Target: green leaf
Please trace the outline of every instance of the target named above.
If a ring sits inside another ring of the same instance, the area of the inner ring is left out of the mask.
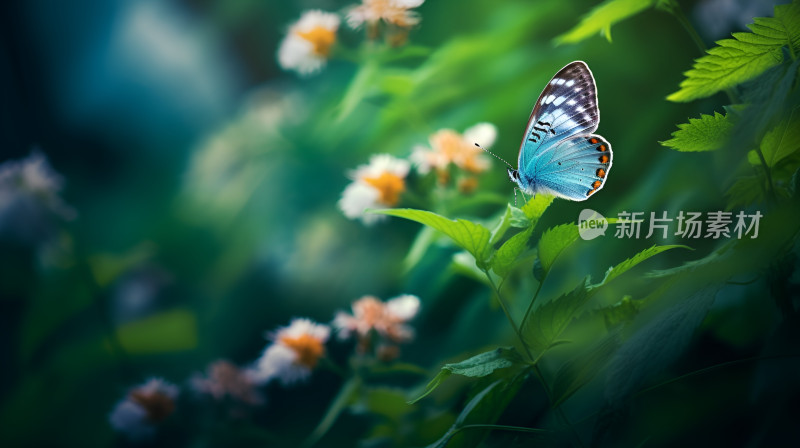
[[[574,223],[569,223],[553,227],[544,232],[539,241],[538,246],[538,257],[545,276],[547,275],[555,262],[562,252],[578,240],[579,236],[578,228]]]
[[[775,18],[755,18],[754,23],[748,26],[752,32],[733,33],[734,39],[724,39],[717,42],[717,46],[708,50],[706,55],[696,60],[693,68],[685,73],[686,78],[680,85],[680,90],[668,96],[668,100],[678,102],[686,102],[710,96],[722,90],[728,89],[758,76],[783,61],[782,46],[788,46],[791,53],[796,56],[800,47],[800,2],[796,1],[789,5],[775,6]]]
[[[535,226],[539,219],[544,213],[553,201],[555,197],[553,196],[542,194],[537,194],[526,203],[521,209],[524,214],[531,222],[531,226]]]
[[[527,248],[527,245],[534,228],[535,227],[531,226],[508,239],[495,253],[491,260],[490,264],[493,271],[498,275],[505,278],[510,272],[519,255]]]
[[[729,188],[725,194],[729,198],[725,210],[732,210],[739,206],[748,206],[754,204],[763,202],[765,199],[766,186],[764,181],[760,176],[754,175],[744,176],[737,179]]]
[[[506,210],[497,225],[491,233],[490,244],[493,245],[499,242],[503,237],[507,231],[511,227],[512,211],[512,206],[508,203]]]
[[[479,268],[484,269],[487,261],[492,251],[490,240],[491,236],[489,230],[481,225],[463,219],[451,220],[431,212],[412,209],[387,209],[385,210],[375,210],[371,212],[395,216],[418,222],[440,231],[449,237],[457,244],[474,256]]]
[[[588,290],[588,276],[583,282],[571,291],[553,300],[542,304],[533,310],[529,318],[525,320],[525,327],[522,331],[527,342],[537,350],[544,351],[552,347],[572,320],[584,305],[592,298],[594,290]]]
[[[598,284],[590,286],[592,289],[607,284],[642,262],[656,255],[665,251],[677,248],[683,248],[693,250],[691,247],[683,245],[665,245],[661,246],[655,245],[642,251],[630,258],[625,260],[614,267],[609,268],[603,280]]]
[[[555,38],[555,43],[558,45],[566,43],[574,43],[579,42],[597,34],[602,33],[611,43],[610,27],[618,22],[628,18],[654,5],[657,0],[607,0],[594,8],[581,19],[580,23],[569,31]]]
[[[800,149],[800,116],[795,109],[787,120],[782,122],[765,134],[760,144],[760,148],[767,164],[770,168],[774,167],[782,160],[791,155]],[[755,151],[751,151],[748,155],[748,161],[753,165],[760,166],[761,162]]]
[[[426,448],[443,448],[447,446],[464,448],[479,446],[489,431],[473,431],[468,434],[459,433],[459,428],[469,425],[478,424],[490,425],[496,422],[511,401],[516,395],[527,376],[525,373],[519,373],[512,378],[501,379],[494,382],[473,397],[465,406],[448,432]],[[454,443],[450,444],[452,438]]]
[[[165,312],[123,325],[117,328],[116,333],[118,340],[128,354],[143,354],[164,353],[194,349],[197,345],[197,331],[196,316],[189,310],[174,310]]]
[[[603,369],[615,352],[619,345],[618,335],[615,331],[577,356],[564,363],[557,373],[552,387],[553,403],[554,409],[570,397],[593,378],[597,373]]]
[[[725,115],[715,112],[713,116],[701,114],[700,119],[690,118],[688,123],[678,125],[679,130],[672,133],[672,138],[659,144],[683,152],[693,152],[710,151],[718,149],[724,145],[729,139],[734,126],[731,120]]]
[[[458,363],[446,364],[427,386],[423,394],[419,397],[409,402],[409,404],[415,403],[428,395],[439,386],[439,384],[452,374],[475,378],[488,376],[497,370],[523,364],[523,360],[515,349],[510,347],[499,347],[497,349],[474,356]]]

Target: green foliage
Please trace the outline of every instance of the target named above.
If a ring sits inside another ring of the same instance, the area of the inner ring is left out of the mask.
[[[800,150],[800,113],[798,113],[798,109],[794,109],[788,120],[785,120],[766,133],[759,146],[768,167],[771,168],[775,167],[783,160]],[[755,151],[751,151],[748,155],[748,161],[753,165],[761,165],[761,161]]]
[[[661,246],[655,245],[638,253],[634,256],[625,260],[607,271],[603,280],[598,284],[590,286],[592,288],[596,288],[607,284],[642,262],[656,255],[665,251],[677,248],[692,249],[688,246],[682,245],[665,245]]]
[[[453,220],[448,219],[434,213],[422,210],[406,209],[388,209],[386,210],[375,210],[374,213],[378,213],[405,218],[431,227],[443,233],[449,237],[458,245],[473,255],[479,268],[484,268],[492,250],[490,243],[491,235],[488,229],[481,225],[463,219]]]
[[[797,55],[800,50],[800,3],[796,0],[792,4],[776,6],[774,18],[756,18],[750,26],[751,33],[742,32],[733,34],[734,39],[724,39],[717,42],[717,46],[708,50],[706,55],[696,60],[693,68],[685,73],[686,78],[680,85],[680,90],[668,96],[668,100],[678,102],[686,102],[710,96],[716,93],[755,78],[783,61],[782,47],[787,46],[793,55]]]
[[[417,402],[431,393],[448,377],[454,374],[474,378],[478,378],[487,376],[499,369],[503,369],[515,366],[519,366],[523,364],[523,360],[514,348],[509,348],[500,347],[491,351],[479,354],[463,361],[444,365],[434,379],[429,382],[423,394],[410,402],[412,404]]]
[[[486,435],[486,431],[473,430],[470,434],[459,433],[459,430],[473,424],[492,424],[497,420],[514,397],[526,378],[527,374],[523,372],[511,377],[498,380],[494,382],[473,397],[464,407],[450,430],[427,448],[443,448],[447,446],[456,447],[473,447],[478,446]]]
[[[655,5],[658,0],[607,0],[597,6],[582,18],[580,23],[567,32],[553,39],[556,44],[573,43],[579,42],[595,35],[601,32],[611,43],[610,27],[616,23],[626,19],[641,12],[646,9]]]
[[[589,347],[581,353],[563,364],[557,373],[552,388],[553,401],[552,406],[557,407],[566,400],[598,374],[605,366],[611,358],[619,346],[619,337],[616,332],[612,332],[596,344]]]
[[[724,145],[730,137],[734,125],[728,116],[715,112],[713,116],[701,114],[699,119],[690,118],[688,124],[678,124],[679,130],[672,133],[672,138],[666,141],[660,143],[664,146],[669,147],[682,152],[695,152],[710,151],[718,149]]]
[[[570,223],[556,226],[551,228],[544,232],[538,243],[538,257],[545,277],[549,273],[554,263],[562,252],[578,240],[579,236],[577,225]]]
[[[531,226],[508,239],[495,253],[491,260],[490,265],[493,271],[498,275],[505,278],[510,272],[519,255],[527,248],[528,241],[535,227]]]
[[[588,288],[588,277],[582,283],[571,291],[534,309],[531,315],[526,321],[526,326],[522,330],[530,346],[541,351],[545,351],[561,341],[557,340],[575,316],[591,298],[593,294]]]

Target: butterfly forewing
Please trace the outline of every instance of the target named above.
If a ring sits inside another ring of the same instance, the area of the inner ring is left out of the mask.
[[[595,82],[592,73],[583,61],[575,61],[562,68],[551,80],[544,89],[533,108],[521,145],[518,160],[518,169],[524,169],[533,158],[543,152],[552,150],[557,142],[575,135],[592,133],[597,129],[599,122],[599,115]]]

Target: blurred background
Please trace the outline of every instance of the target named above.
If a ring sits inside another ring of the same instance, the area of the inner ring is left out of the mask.
[[[44,210],[29,204],[1,207],[2,252],[0,258],[0,438],[4,446],[108,446],[133,444],[109,426],[109,413],[130,388],[154,376],[181,385],[219,358],[245,366],[259,356],[267,342],[264,335],[298,316],[325,323],[366,293],[386,299],[406,292],[421,297],[415,340],[403,347],[402,360],[434,372],[443,363],[512,338],[503,316],[489,300],[489,290],[451,263],[453,248],[442,241],[433,245],[411,270],[402,263],[421,226],[394,218],[371,227],[346,218],[336,205],[349,180],[346,174],[378,152],[405,157],[439,128],[465,129],[479,122],[492,122],[499,130],[494,152],[513,160],[533,102],[552,75],[571,60],[587,61],[597,80],[601,118],[599,132],[614,144],[614,169],[603,191],[586,204],[555,201],[540,229],[574,220],[586,205],[611,218],[621,211],[725,210],[732,161],[716,153],[680,154],[658,145],[689,117],[720,111],[727,100],[722,94],[691,103],[667,103],[700,51],[671,15],[653,8],[612,27],[613,42],[598,36],[573,45],[554,46],[553,39],[572,28],[596,1],[427,1],[417,9],[422,21],[410,30],[409,42],[377,65],[359,55],[365,34],[342,23],[338,37],[342,46],[320,73],[306,77],[280,69],[275,54],[289,27],[306,9],[345,12],[352,2],[335,0],[125,0],[5,1],[0,8],[0,163],[44,155],[51,168],[44,182],[61,187]],[[222,418],[184,394],[156,438],[141,443],[201,446],[296,446],[317,424],[343,381],[332,371],[321,370],[306,385],[265,387],[266,404],[240,419]],[[775,310],[747,302],[768,288],[758,282],[714,308],[726,325],[705,329],[689,357],[720,360],[755,355],[773,327]],[[704,440],[731,422],[714,402],[724,402],[746,423],[751,412],[745,396],[725,402],[716,395],[697,399],[709,405],[691,416],[668,421],[679,406],[672,401],[637,422],[661,444]],[[771,1],[704,0],[679,2],[708,45],[773,10]],[[616,240],[606,236],[571,251],[559,262],[568,267],[543,292],[552,295],[654,243],[646,240]],[[438,438],[459,411],[443,402],[410,421],[442,418],[395,439],[395,446],[421,446]],[[368,434],[375,417],[353,412],[342,415],[319,446],[357,446]],[[514,199],[505,170],[497,161],[481,178],[479,190]],[[705,256],[717,242],[700,240],[691,243],[697,253],[666,254],[647,267],[670,267]],[[506,209],[504,204],[488,203],[448,216],[487,219]],[[345,364],[353,344],[335,341],[327,345],[331,358]],[[396,378],[392,387],[415,387],[428,377]],[[541,393],[524,389],[534,404],[541,409]],[[647,291],[646,280],[623,286],[635,291]],[[522,279],[521,290],[536,284]],[[519,277],[531,277],[526,264]]]

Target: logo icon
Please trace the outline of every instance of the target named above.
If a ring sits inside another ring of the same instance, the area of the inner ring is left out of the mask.
[[[606,230],[608,227],[608,221],[603,215],[591,209],[584,209],[579,213],[578,226],[579,236],[584,240],[591,240],[601,235],[605,235]]]

